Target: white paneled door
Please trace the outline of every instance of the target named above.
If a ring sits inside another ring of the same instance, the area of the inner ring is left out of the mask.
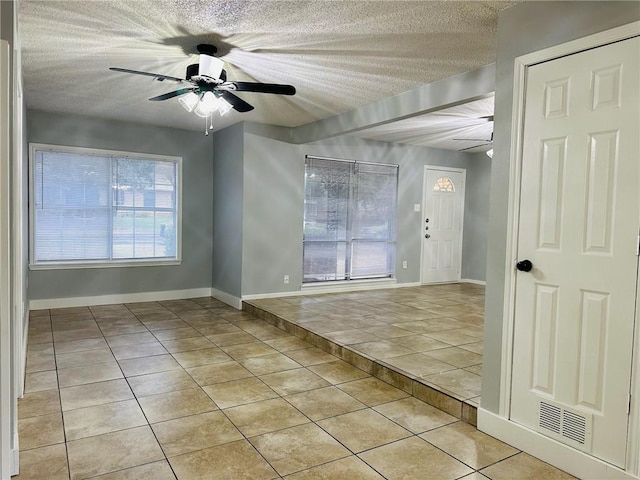
[[[464,170],[439,169],[428,166],[425,170],[424,193],[424,213],[422,227],[423,254],[422,259],[422,283],[456,282],[460,280],[460,266],[461,262],[465,174]]]
[[[582,450],[619,467],[625,467],[638,267],[638,248],[640,220],[640,80],[639,76],[640,38],[634,38],[532,66],[528,69],[524,121],[520,210],[517,248],[519,261],[517,266],[511,420]]]

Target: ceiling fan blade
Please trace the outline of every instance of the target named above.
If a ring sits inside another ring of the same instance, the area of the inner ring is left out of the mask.
[[[484,142],[489,142],[493,141],[491,139],[487,139],[465,138],[454,138],[451,140],[458,141],[465,141]]]
[[[234,109],[239,112],[246,112],[250,111],[254,109],[254,107],[232,93],[228,91],[221,91],[220,94],[227,102],[231,104]]]
[[[179,82],[184,82],[185,80],[180,78],[166,75],[147,72],[133,70],[116,67],[110,67],[109,70],[120,72],[153,77],[160,81],[169,80]]]
[[[235,85],[235,91],[242,91],[274,94],[287,95],[295,95],[296,91],[295,87],[291,85],[276,84],[252,82],[230,82],[231,85]]]
[[[490,145],[491,145],[491,142],[487,143],[481,144],[480,145],[476,145],[469,147],[457,150],[460,151],[464,151],[468,150],[485,146]]]
[[[191,92],[197,91],[197,88],[183,88],[175,91],[166,93],[155,97],[149,98],[150,101],[160,101],[172,98]]]

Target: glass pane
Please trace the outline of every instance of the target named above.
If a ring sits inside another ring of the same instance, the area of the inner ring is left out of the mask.
[[[122,259],[133,258],[134,254],[133,246],[134,244],[134,211],[119,210],[114,212],[113,221],[113,259]]]
[[[448,177],[443,176],[439,178],[436,182],[433,187],[433,191],[450,192],[455,192],[455,188],[452,180]]]
[[[368,242],[354,242],[352,255],[351,278],[389,277],[393,274],[394,258],[393,252],[396,245],[385,242]]]
[[[395,239],[395,223],[397,179],[397,167],[382,165],[356,164],[356,196],[353,215],[353,238],[360,240],[366,239],[391,241]]]
[[[134,258],[151,258],[155,256],[155,216],[153,211],[136,211],[134,218]]]
[[[175,218],[173,212],[156,212],[155,230],[156,240],[155,257],[176,257],[177,234],[175,226]]]
[[[346,242],[329,242],[305,242],[303,247],[304,265],[304,274],[303,281],[307,282],[337,280],[344,280],[346,277]]]

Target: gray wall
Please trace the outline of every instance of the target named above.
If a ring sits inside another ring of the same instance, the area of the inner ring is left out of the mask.
[[[213,192],[212,204],[202,206],[203,210],[208,212],[213,222],[213,240],[209,239],[213,256],[210,265],[210,281],[213,288],[237,297],[241,297],[242,281],[242,269],[243,213],[244,129],[242,122],[213,133],[213,140],[212,167],[209,189]]]
[[[302,281],[302,238],[304,187],[304,155],[315,155],[336,158],[399,164],[397,253],[396,276],[399,283],[419,282],[420,274],[422,212],[414,212],[414,203],[422,204],[424,165],[450,166],[467,169],[467,201],[477,204],[465,206],[478,218],[465,220],[464,237],[475,238],[485,235],[488,218],[488,186],[490,164],[486,155],[472,154],[381,142],[366,141],[355,137],[344,136],[298,146],[256,134],[246,134],[244,148],[244,216],[242,295],[299,291]],[[463,254],[463,278],[484,279],[484,262],[486,255],[486,239],[467,244]],[[283,274],[290,274],[290,282],[287,286],[283,282]],[[408,269],[401,269],[403,259],[408,261]]]
[[[212,253],[211,249],[212,223],[211,211],[212,199],[211,179],[213,174],[211,138],[196,132],[128,123],[71,115],[50,113],[28,110],[27,115],[27,137],[29,142],[178,156],[183,157],[182,170],[183,193],[182,198],[182,264],[177,266],[135,267],[43,270],[30,270],[29,275],[29,299],[59,298],[203,288],[211,287]]]
[[[506,265],[507,209],[510,170],[512,166],[510,161],[513,83],[515,58],[520,56],[635,21],[640,20],[640,3],[604,1],[594,2],[579,2],[575,1],[555,2],[524,2],[500,12],[498,26],[498,52],[496,70],[496,82],[494,140],[494,156],[492,163],[487,268],[484,359],[482,397],[482,407],[498,413],[499,403],[505,275]]]

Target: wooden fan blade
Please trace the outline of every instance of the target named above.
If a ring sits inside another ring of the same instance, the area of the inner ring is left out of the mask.
[[[197,88],[183,88],[175,91],[166,93],[155,97],[149,98],[150,101],[160,101],[172,98],[191,92],[197,91]]]
[[[457,150],[460,151],[464,151],[476,148],[482,147],[487,145],[491,145],[491,142],[487,142],[489,143],[479,144],[481,145],[476,145],[469,147]]]
[[[220,94],[227,102],[231,104],[234,109],[239,112],[246,112],[250,111],[254,109],[254,107],[248,103],[237,96],[228,91],[221,91]]]
[[[140,75],[153,77],[160,81],[169,80],[179,82],[184,82],[185,80],[180,78],[166,75],[140,71],[133,70],[116,67],[110,67],[109,70],[125,73]]]
[[[291,85],[250,82],[235,82],[235,81],[221,86],[226,90],[224,87],[228,86],[230,90],[251,92],[275,94],[286,95],[295,95],[296,91],[295,87]]]

